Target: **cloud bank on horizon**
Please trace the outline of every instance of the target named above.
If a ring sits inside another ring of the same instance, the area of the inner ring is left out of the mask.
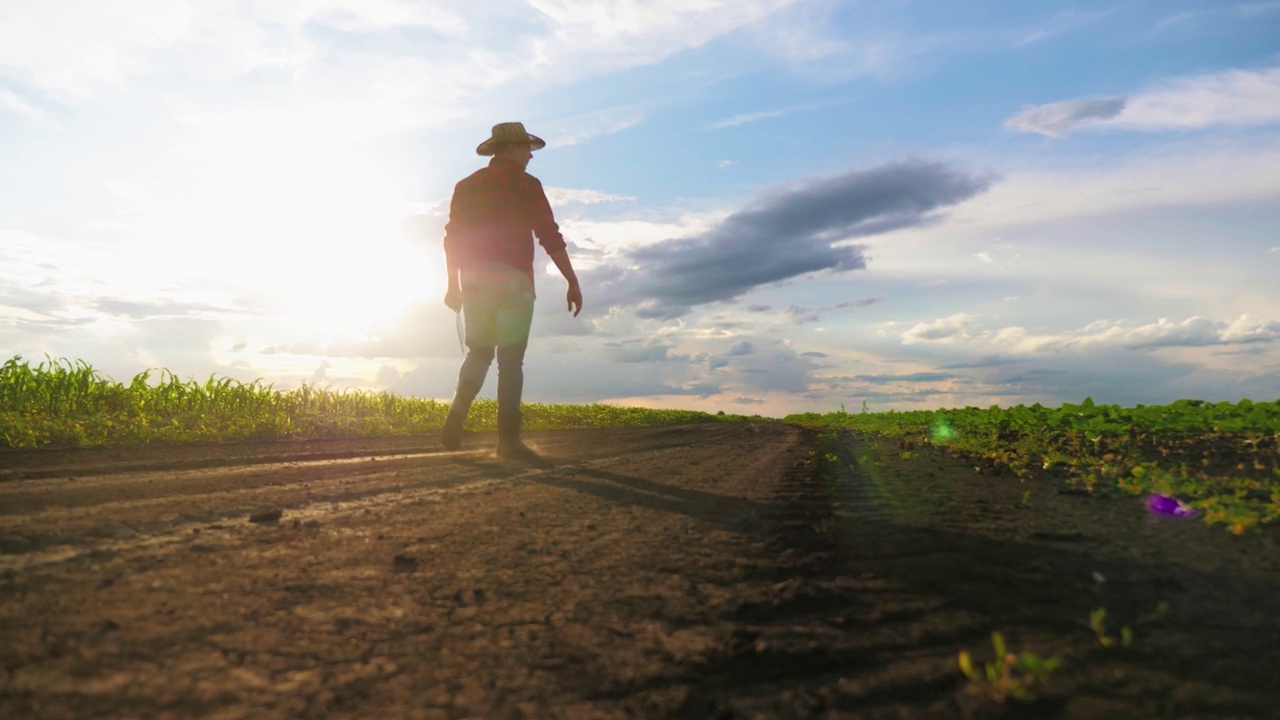
[[[0,7],[0,338],[0,354],[81,358],[120,380],[154,366],[185,376],[223,375],[447,397],[460,359],[453,317],[443,306],[441,229],[453,184],[480,165],[473,149],[496,121],[519,120],[549,142],[529,167],[544,183],[585,284],[586,310],[577,320],[564,314],[558,274],[541,275],[526,394],[531,401],[609,402],[779,414],[867,403],[875,409],[1079,401],[1131,403],[1280,398],[1280,57],[1280,3],[1194,1],[1080,2],[1068,9],[1004,8],[973,12],[945,2],[836,4],[822,0],[655,1],[501,0],[480,13],[462,0],[301,0],[261,5],[180,0],[170,3],[17,0]]]

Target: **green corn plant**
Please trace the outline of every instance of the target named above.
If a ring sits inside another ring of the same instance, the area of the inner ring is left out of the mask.
[[[49,358],[35,366],[16,355],[0,366],[0,443],[12,448],[120,443],[171,442],[301,437],[343,437],[438,432],[448,412],[448,404],[429,398],[405,398],[382,392],[350,390],[336,391],[305,384],[293,390],[280,390],[260,380],[246,383],[231,378],[183,379],[167,369],[147,369],[124,385],[101,375],[86,362]],[[641,426],[749,420],[739,415],[716,416],[696,411],[618,407],[605,405],[560,405],[524,404],[524,425],[528,430]],[[473,430],[492,430],[497,422],[493,400],[477,401],[468,425]]]

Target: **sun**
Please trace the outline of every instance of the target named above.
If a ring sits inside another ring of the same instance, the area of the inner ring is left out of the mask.
[[[372,158],[354,149],[313,151],[275,147],[239,155],[240,162],[223,164],[227,175],[213,196],[223,209],[216,240],[223,253],[235,258],[232,271],[240,282],[251,285],[256,296],[267,299],[287,334],[294,339],[323,343],[375,334],[410,312],[415,305],[444,294],[446,284],[441,240],[410,231],[407,220],[413,213],[414,205],[404,182],[395,182]]]

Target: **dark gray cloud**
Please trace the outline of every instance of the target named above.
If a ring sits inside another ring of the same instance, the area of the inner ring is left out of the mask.
[[[1005,122],[1006,126],[1022,131],[1056,137],[1064,135],[1082,127],[1113,118],[1120,114],[1126,105],[1128,99],[1122,95],[1118,97],[1092,98],[1072,100],[1025,108]]]
[[[814,358],[826,358],[830,356],[826,353],[824,353],[819,351],[810,351],[799,354],[801,357]]]
[[[711,322],[705,322],[704,325],[711,329],[722,331],[729,331],[749,329],[754,328],[755,324],[750,322],[726,320],[718,320]]]
[[[620,273],[614,270],[608,278],[594,270],[590,281],[594,287],[611,286],[599,294],[611,296],[612,305],[636,305],[641,317],[669,319],[686,314],[693,306],[734,299],[756,288],[823,271],[843,272],[866,268],[861,246],[835,243],[936,221],[938,210],[973,197],[990,187],[992,178],[962,171],[937,162],[909,160],[778,188],[768,192],[702,235],[665,241],[633,250],[628,257],[637,270]]]
[[[1026,359],[1018,358],[1004,357],[991,355],[982,357],[971,361],[947,364],[938,367],[941,369],[946,370],[961,369],[970,369],[994,367],[1022,363]]]
[[[610,353],[610,359],[615,362],[626,363],[655,362],[664,362],[670,359],[670,346],[660,345],[649,345],[651,346],[623,347],[613,349]]]
[[[1003,377],[1004,382],[1013,383],[1041,382],[1045,379],[1053,376],[1066,374],[1068,371],[1060,369],[1042,368],[1033,368],[1022,372]]]
[[[901,382],[911,383],[916,382],[938,382],[947,381],[957,378],[953,374],[934,372],[917,372],[919,373],[901,374],[867,375],[858,375],[851,378],[857,382],[876,384],[883,384]]]
[[[673,346],[657,344],[643,344],[633,341],[626,341],[621,343],[609,343],[608,357],[614,362],[627,363],[683,363],[687,364],[700,363],[708,358],[704,352],[694,355],[671,352]]]
[[[1244,355],[1261,355],[1269,353],[1272,349],[1265,347],[1256,347],[1248,347],[1239,350],[1217,351],[1210,352],[1210,355],[1217,356]]]
[[[758,352],[758,347],[750,341],[744,339],[733,344],[729,349],[726,354],[731,357],[750,355]]]
[[[788,307],[784,312],[789,316],[790,322],[797,324],[803,324],[811,322],[818,322],[822,319],[818,310],[811,309],[793,305]]]
[[[879,297],[873,297],[850,301],[842,302],[834,306],[837,309],[845,309],[853,307],[863,307],[883,301],[883,298]]]
[[[778,392],[795,393],[808,391],[812,383],[812,373],[821,367],[811,358],[799,356],[791,347],[781,344],[774,344],[749,355],[735,357],[731,366],[727,371],[731,375],[733,384],[742,391],[764,393]]]

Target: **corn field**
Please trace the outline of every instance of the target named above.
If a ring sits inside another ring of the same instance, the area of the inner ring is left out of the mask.
[[[448,411],[449,403],[370,391],[331,391],[304,385],[292,390],[279,390],[261,381],[246,383],[230,378],[210,377],[207,381],[183,380],[169,370],[143,371],[125,385],[103,376],[83,360],[51,359],[34,366],[15,355],[0,368],[0,447],[20,448],[193,441],[220,441],[277,438],[355,437],[439,432]],[[643,426],[739,419],[694,411],[641,409],[604,405],[524,404],[524,426],[527,430]],[[468,431],[490,430],[496,426],[496,402],[479,398],[468,417]]]

